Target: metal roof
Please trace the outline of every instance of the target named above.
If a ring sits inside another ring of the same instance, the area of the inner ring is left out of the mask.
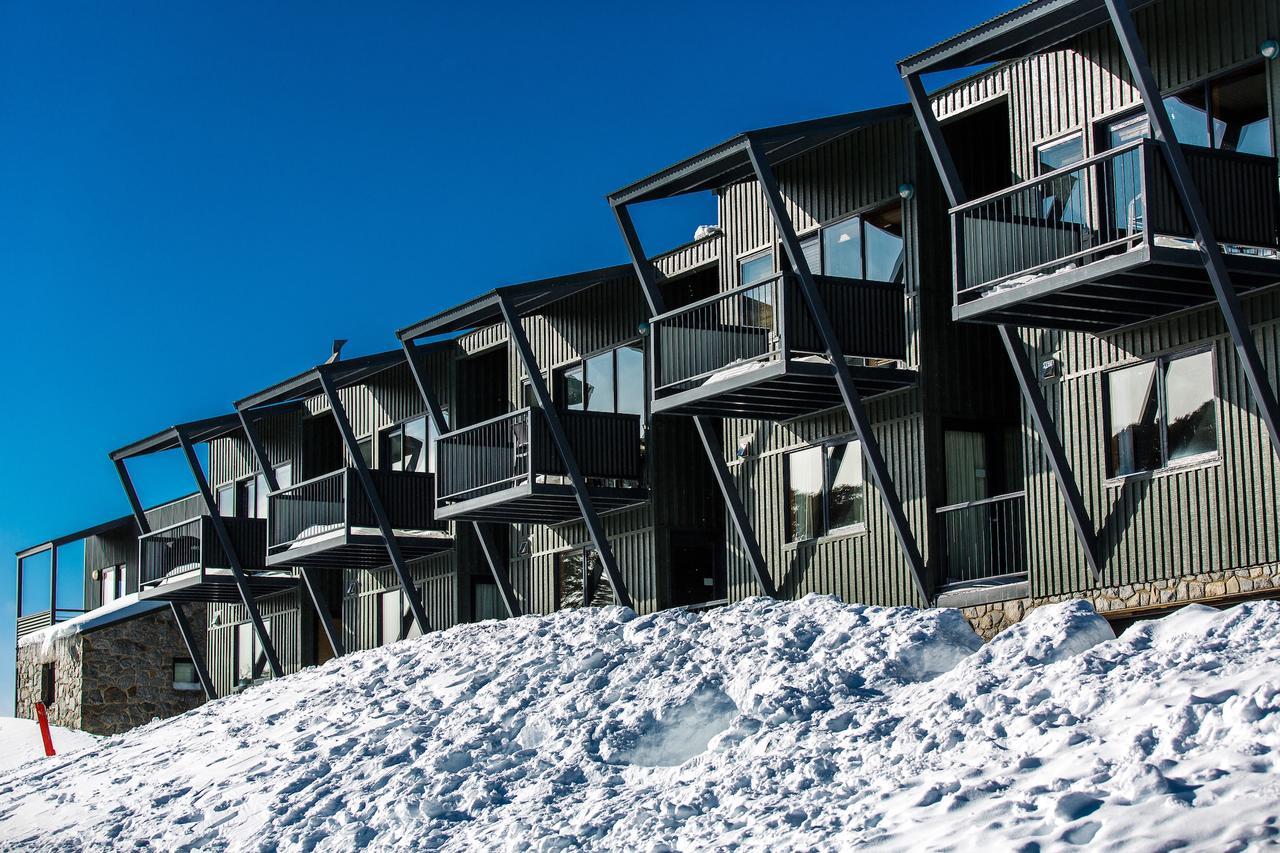
[[[397,331],[397,337],[404,342],[424,337],[461,332],[502,322],[500,300],[506,298],[520,317],[534,314],[552,304],[575,294],[611,280],[634,275],[631,265],[615,266],[498,288]]]
[[[180,447],[180,442],[178,436],[179,432],[184,432],[193,444],[206,442],[232,433],[242,428],[237,413],[231,413],[212,418],[174,425],[148,437],[111,452],[109,457],[114,461],[118,461]]]
[[[772,165],[776,165],[864,127],[888,121],[910,117],[912,113],[909,104],[891,106],[742,132],[722,143],[612,193],[607,197],[611,204],[629,204],[719,188],[752,177],[754,173],[747,151],[747,143],[753,140],[761,146]]]
[[[1103,0],[1033,0],[973,27],[899,62],[899,69],[902,74],[919,74],[957,69],[1021,58],[1050,48],[1109,21],[1109,15]],[[1129,8],[1135,12],[1157,0],[1129,0]]]
[[[56,547],[90,537],[126,528],[131,529],[136,537],[138,528],[136,518],[131,514],[70,533],[64,534],[33,546],[28,547],[16,552],[16,557],[21,558],[33,555],[52,547]]]
[[[361,384],[373,376],[399,364],[404,363],[405,357],[402,350],[396,349],[370,355],[319,365],[235,402],[236,409],[241,410],[301,401],[322,393],[319,372],[322,368],[326,370],[335,387],[343,388]]]

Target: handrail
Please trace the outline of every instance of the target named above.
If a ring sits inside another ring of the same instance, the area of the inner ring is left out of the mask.
[[[165,527],[149,531],[140,535],[139,540],[155,537],[181,527],[186,526],[199,521],[204,517],[205,513],[200,513],[172,524]]]
[[[937,508],[935,512],[940,514],[1003,501],[1020,498],[1025,498],[1026,492],[1024,491],[1011,492],[987,498],[974,500],[950,505]]]
[[[1155,145],[1154,140],[1143,138],[1108,150],[1040,175],[1028,179],[951,208],[949,214],[955,215],[1006,196],[1090,167],[1147,145]]]
[[[349,469],[348,465],[300,482],[292,483],[288,486],[282,487],[273,491],[268,491],[268,497],[278,495],[334,477],[343,475]]]
[[[787,272],[779,272],[750,284],[742,285],[728,290],[720,291],[712,295],[667,311],[650,318],[651,325],[674,316],[730,298],[736,295],[763,287],[774,282],[779,282],[791,274]],[[849,279],[854,282],[858,279]]]
[[[467,432],[472,431],[532,412],[535,407],[524,407],[463,427],[438,435],[436,439],[438,442]]]

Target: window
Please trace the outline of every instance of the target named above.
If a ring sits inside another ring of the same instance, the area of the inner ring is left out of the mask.
[[[236,668],[238,685],[244,686],[255,682],[265,671],[267,663],[265,650],[260,643],[252,622],[245,622],[236,627]],[[269,621],[263,621],[268,638],[271,634]]]
[[[801,248],[812,272],[824,275],[887,282],[903,282],[905,278],[905,246],[903,238],[903,211],[901,203],[893,203],[872,211],[825,225],[802,241]]]
[[[55,671],[55,666],[53,662],[42,664],[41,668],[40,685],[40,702],[44,704],[47,709],[54,706],[56,698]]]
[[[1164,98],[1163,102],[1170,118],[1177,140],[1184,145],[1213,148],[1263,156],[1272,156],[1272,128],[1269,116],[1265,68],[1259,63],[1239,71],[1209,80]],[[1108,123],[1106,142],[1114,148],[1136,139],[1150,137],[1150,127],[1145,112]]]
[[[236,488],[234,484],[222,486],[217,489],[215,498],[218,514],[224,517],[234,517],[236,514]]]
[[[414,619],[410,603],[399,588],[380,593],[379,610],[379,625],[380,643],[384,645],[402,640],[419,637],[423,634]],[[421,587],[416,587],[417,593],[421,597],[423,591]]]
[[[739,283],[743,286],[754,284],[772,277],[774,273],[772,250],[766,249],[738,260]]]
[[[860,442],[854,440],[810,447],[787,453],[785,470],[788,499],[788,540],[793,542],[807,540],[830,534],[859,529],[865,525],[865,485]]]
[[[361,457],[366,465],[370,467],[374,466],[374,445],[372,436],[368,436],[357,440],[357,447]]]
[[[101,604],[106,605],[119,599],[125,594],[125,567],[120,565],[105,568],[101,570]]]
[[[1085,223],[1086,202],[1079,170],[1068,172],[1050,180],[1041,188],[1041,217],[1048,222]],[[1037,175],[1043,175],[1065,168],[1083,160],[1085,156],[1083,134],[1078,133],[1069,137],[1041,145],[1036,148],[1036,161]]]
[[[399,424],[383,432],[380,455],[380,466],[386,470],[422,472],[434,471],[434,443],[437,433],[424,415]]]
[[[473,613],[474,621],[483,621],[503,618],[508,615],[505,607],[502,602],[497,584],[478,580],[473,583],[472,591]]]
[[[555,554],[556,594],[556,610],[586,606],[596,607],[612,605],[616,603],[612,587],[603,573],[603,568],[594,550],[589,548]]]
[[[236,483],[234,508],[241,517],[263,519],[268,516],[269,496],[270,490],[264,475],[259,474]],[[284,489],[292,485],[292,464],[287,462],[275,467],[274,472],[278,487]],[[224,489],[219,489],[219,513],[225,515],[221,494]]]
[[[643,415],[645,399],[644,349],[637,345],[626,345],[590,357],[560,369],[557,394],[563,408],[569,411],[596,411]]]
[[[1109,473],[1113,477],[1155,470],[1204,458],[1217,453],[1217,416],[1215,402],[1214,360],[1211,350],[1194,354],[1166,357],[1111,371],[1105,375]]]
[[[174,658],[173,663],[173,676],[172,685],[175,690],[193,690],[201,688],[193,660]]]

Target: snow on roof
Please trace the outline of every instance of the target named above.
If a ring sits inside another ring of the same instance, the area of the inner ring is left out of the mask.
[[[41,655],[50,654],[54,642],[78,634],[128,620],[168,607],[167,602],[142,601],[136,592],[122,597],[106,605],[23,636],[18,641],[19,648],[38,644],[42,645]]]

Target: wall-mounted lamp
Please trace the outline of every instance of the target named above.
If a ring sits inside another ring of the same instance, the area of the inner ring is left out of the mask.
[[[360,591],[360,585],[358,581],[352,580],[346,585],[345,594],[349,596],[357,595]]]
[[[219,627],[222,623],[222,616],[221,612],[215,612],[212,617],[210,621],[210,627]]]
[[[1041,361],[1039,371],[1039,378],[1041,382],[1051,381],[1058,378],[1059,374],[1059,362],[1054,358],[1048,358]]]
[[[901,198],[905,200],[909,200],[913,198],[915,194],[915,186],[909,182],[902,182],[898,188],[898,193]]]
[[[650,325],[648,321],[643,321],[637,324],[637,333],[642,337],[647,337],[650,332]]]
[[[1259,50],[1262,56],[1269,60],[1273,60],[1280,56],[1280,42],[1276,39],[1267,39],[1261,43]]]

